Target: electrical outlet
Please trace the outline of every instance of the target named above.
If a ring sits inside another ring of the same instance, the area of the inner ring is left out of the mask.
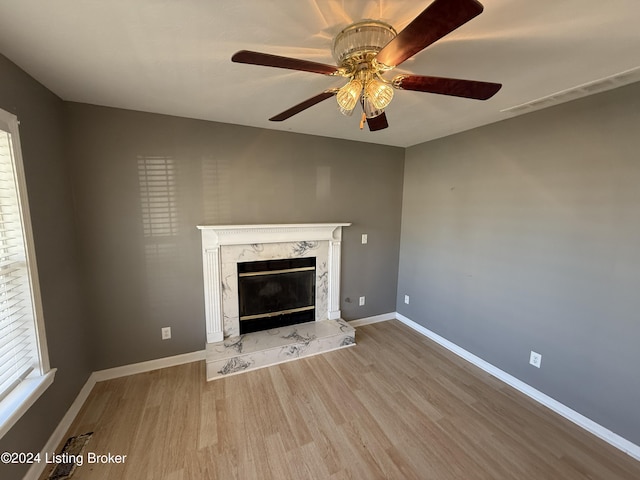
[[[367,244],[368,242],[368,235],[366,234],[362,234],[361,241],[362,244]]]
[[[171,327],[164,327],[161,329],[162,335],[162,339],[164,340],[171,339]]]
[[[410,301],[409,296],[410,295],[404,295],[404,302],[405,304],[409,304]]]
[[[530,364],[538,368],[542,367],[541,366],[541,361],[542,355],[533,351],[531,351],[530,358]]]
[[[359,306],[361,306],[365,305],[365,296],[361,296],[360,298],[359,296]]]

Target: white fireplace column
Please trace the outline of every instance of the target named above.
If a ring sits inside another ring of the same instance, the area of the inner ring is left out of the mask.
[[[340,303],[340,279],[341,255],[341,229],[338,229],[340,238],[329,240],[328,259],[329,268],[328,289],[328,318],[333,320],[341,318]],[[331,276],[331,272],[337,272],[337,274]]]
[[[326,311],[318,312],[317,319],[326,319],[335,320],[340,318],[340,275],[342,227],[352,225],[348,223],[316,224],[245,225],[207,226],[197,226],[201,230],[202,240],[205,309],[207,343],[222,342],[225,338],[225,322],[236,320],[225,317],[225,306],[227,312],[234,310],[233,306],[224,303],[235,303],[237,309],[237,291],[223,293],[223,285],[225,280],[222,276],[222,248],[234,246],[247,248],[235,248],[244,256],[246,252],[253,253],[261,250],[270,251],[296,252],[307,242],[315,246],[324,242],[325,247],[318,249],[320,256],[315,258],[318,263],[325,262],[327,271]],[[226,336],[238,335],[239,326],[232,325],[227,331],[233,332]],[[276,247],[268,244],[281,244]],[[316,282],[319,289],[319,277]],[[270,259],[266,256],[259,259]]]
[[[213,248],[203,248],[203,266],[204,278],[205,310],[207,343],[213,343],[223,341],[223,325],[222,302],[222,294],[220,272],[220,246]]]

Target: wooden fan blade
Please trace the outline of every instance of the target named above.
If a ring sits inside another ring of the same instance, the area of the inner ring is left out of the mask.
[[[293,70],[330,75],[334,74],[338,72],[338,68],[330,65],[309,61],[257,52],[243,50],[235,53],[232,57],[232,62],[274,67]]]
[[[279,114],[269,119],[271,121],[282,121],[287,119],[319,103],[335,95],[338,90],[337,88],[333,88],[325,91],[298,104]]]
[[[438,77],[411,75],[400,75],[393,79],[393,86],[400,89],[424,92],[468,98],[481,100],[485,100],[490,98],[498,92],[502,86],[501,84],[488,82]]]
[[[366,119],[368,126],[370,131],[376,131],[384,129],[389,126],[387,120],[386,115],[383,111],[383,113],[375,117]]]
[[[435,0],[376,55],[376,62],[391,67],[395,67],[422,50],[478,15],[483,11],[483,6],[476,0]]]

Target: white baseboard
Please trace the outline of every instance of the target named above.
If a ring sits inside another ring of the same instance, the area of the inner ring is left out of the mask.
[[[97,382],[113,379],[136,374],[143,373],[163,368],[171,367],[206,359],[206,350],[202,350],[194,352],[168,357],[107,369],[94,372],[95,380]]]
[[[376,323],[384,321],[391,320],[396,318],[396,312],[389,312],[389,313],[353,320],[347,322],[350,326],[355,327]]]
[[[399,313],[395,313],[394,317],[411,328],[429,338],[450,351],[478,367],[555,412],[637,460],[640,461],[640,447],[570,408],[482,359]]]
[[[91,391],[97,382],[108,380],[121,377],[189,363],[206,359],[206,350],[193,352],[119,367],[92,372],[85,384],[41,451],[41,457],[45,457],[46,453],[53,454],[60,443],[87,399]],[[22,480],[37,480],[48,465],[43,462],[32,464]]]
[[[41,457],[44,458],[47,453],[54,453],[58,445],[62,440],[65,434],[70,427],[88,397],[96,382],[94,372],[89,377],[66,413],[58,425],[41,451]],[[32,463],[32,465],[23,478],[23,480],[37,480],[48,465],[44,462]]]

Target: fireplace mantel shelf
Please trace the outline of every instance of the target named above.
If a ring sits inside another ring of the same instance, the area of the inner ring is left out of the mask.
[[[313,223],[291,224],[255,224],[233,225],[200,225],[196,227],[202,230],[207,229],[223,231],[228,230],[232,231],[235,230],[241,230],[272,229],[276,228],[281,229],[311,228],[311,229],[327,227],[350,226],[351,223],[339,223]]]
[[[210,249],[223,245],[229,245],[307,241],[317,241],[326,240],[341,241],[341,227],[351,226],[351,223],[306,223],[304,224],[264,224],[242,225],[201,225],[196,227],[202,231],[203,241]]]

